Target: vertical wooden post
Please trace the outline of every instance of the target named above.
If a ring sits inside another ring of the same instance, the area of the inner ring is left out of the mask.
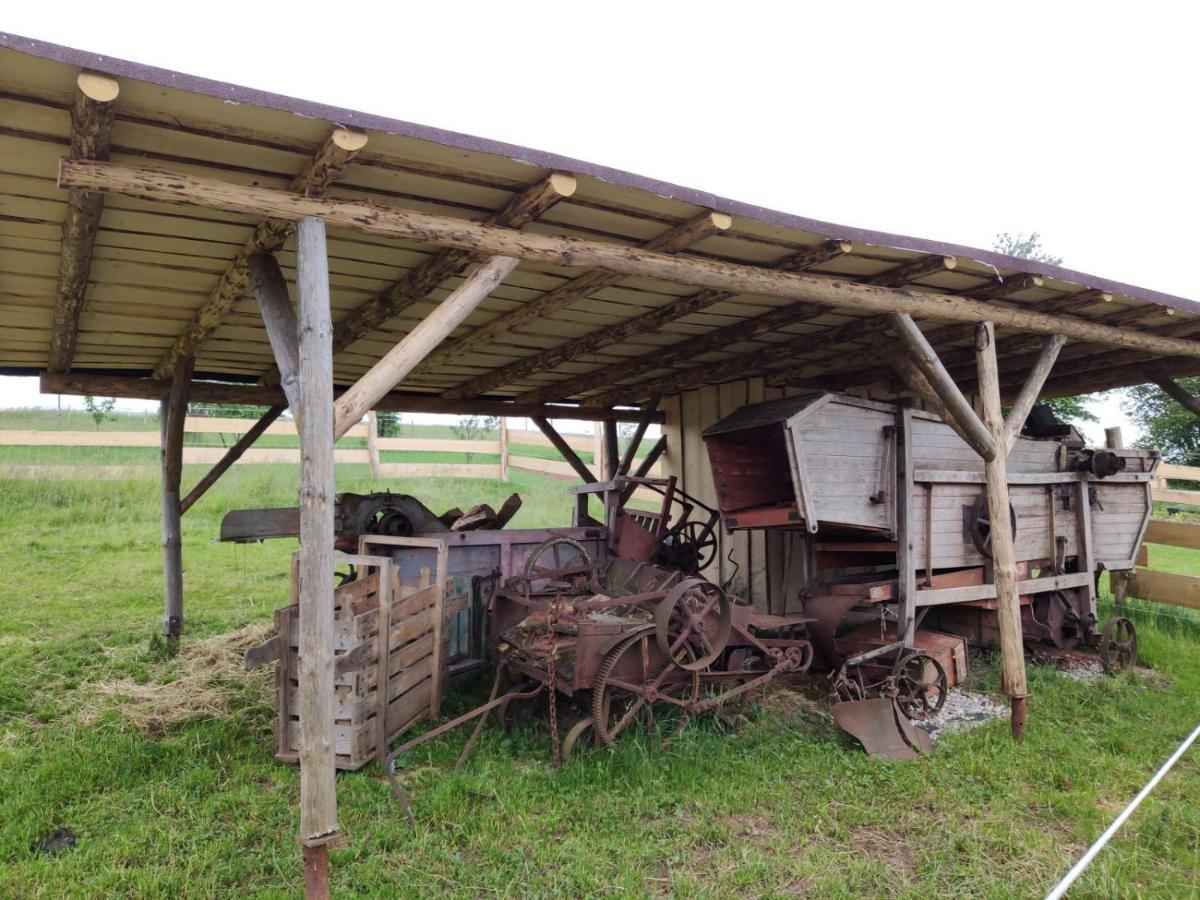
[[[509,433],[506,417],[502,416],[499,419],[499,440],[500,462],[500,480],[507,481],[509,476]]]
[[[617,474],[620,458],[617,424],[614,420],[606,420],[603,424],[604,450],[604,459],[603,476],[607,481],[615,478]]]
[[[1113,570],[1108,572],[1109,578],[1109,585],[1116,605],[1123,606],[1127,595],[1130,577],[1130,570]],[[1109,450],[1123,449],[1123,437],[1120,427],[1107,427],[1105,431],[1105,444]]]
[[[594,480],[603,480],[607,469],[604,457],[605,445],[602,434],[602,423],[597,422],[593,424],[593,467],[598,476]]]
[[[334,569],[334,437],[332,351],[332,330],[324,221],[319,218],[301,219],[296,232],[299,306],[299,397],[301,410],[300,553],[299,650],[299,703],[301,790],[300,841],[304,848],[306,894],[309,898],[329,896],[328,844],[338,833],[335,773],[333,613]]]
[[[895,502],[898,580],[897,613],[897,639],[903,641],[906,648],[914,645],[916,612],[914,603],[916,594],[914,541],[915,537],[914,456],[912,450],[912,408],[905,406],[898,411],[895,433],[896,449],[896,479]]]
[[[979,394],[985,423],[997,448],[993,458],[985,461],[986,489],[990,523],[990,533],[1001,647],[1002,687],[1011,699],[1011,725],[1013,738],[1020,741],[1024,736],[1027,708],[1027,687],[1014,546],[1007,477],[1007,457],[1003,442],[1004,420],[1002,413],[994,327],[989,321],[976,326],[976,349]]]
[[[162,479],[162,541],[164,576],[164,612],[162,632],[169,640],[177,640],[182,633],[183,623],[183,581],[180,492],[182,469],[183,438],[193,361],[192,357],[184,357],[176,364],[168,398],[160,404],[161,443],[160,452]]]
[[[381,478],[381,465],[378,444],[378,424],[376,411],[370,410],[367,416],[367,449],[373,478],[377,479]]]

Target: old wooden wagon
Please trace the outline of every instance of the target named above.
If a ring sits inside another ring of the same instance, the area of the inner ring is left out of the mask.
[[[174,640],[184,627],[181,517],[289,406],[297,423],[302,453],[295,730],[301,765],[300,831],[312,895],[327,891],[327,844],[339,835],[335,778],[334,440],[374,410],[531,417],[586,483],[611,485],[620,475],[645,475],[633,452],[618,453],[617,422],[637,423],[634,444],[661,425],[650,455],[682,491],[711,507],[722,505],[701,432],[745,406],[781,400],[788,415],[761,423],[782,432],[791,415],[842,413],[868,422],[853,447],[861,464],[820,468],[801,421],[801,456],[770,454],[773,475],[749,508],[727,509],[700,572],[772,616],[796,614],[808,587],[862,553],[901,572],[889,602],[906,632],[922,616],[994,605],[995,619],[974,624],[999,641],[1016,735],[1025,721],[1024,621],[1069,640],[1067,612],[1086,625],[1094,567],[1128,564],[1152,457],[1121,452],[1127,468],[1108,477],[1074,467],[1082,459],[1019,436],[1036,399],[1154,381],[1194,412],[1200,403],[1171,379],[1200,372],[1200,306],[1188,300],[1042,263],[944,243],[841,226],[781,213],[555,155],[219,83],[0,33],[0,242],[0,372],[40,376],[44,392],[155,399],[162,402],[164,630]],[[269,409],[258,424],[184,494],[181,444],[188,402],[252,403]],[[589,465],[563,441],[552,421],[571,418],[602,423],[605,451]],[[860,399],[795,402],[817,390]],[[1035,598],[1056,593],[1075,597],[1045,610]],[[834,486],[855,479],[857,494],[837,500]],[[990,540],[991,560],[963,528]],[[855,596],[893,589],[876,583]]]

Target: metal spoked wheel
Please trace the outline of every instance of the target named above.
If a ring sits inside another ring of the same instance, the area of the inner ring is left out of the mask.
[[[597,743],[610,747],[620,734],[637,721],[651,718],[653,705],[660,702],[686,709],[698,700],[700,693],[700,672],[688,670],[676,662],[670,662],[660,668],[655,669],[655,661],[662,658],[655,652],[653,629],[644,628],[622,639],[608,652],[593,682],[591,711]],[[678,653],[677,659],[684,663],[693,662],[694,656],[689,646]]]
[[[564,537],[553,537],[540,544],[531,551],[524,568],[524,577],[531,582],[548,580],[557,584],[561,582],[568,587],[567,582],[586,576],[586,571],[593,561],[585,547],[578,541]]]
[[[575,749],[581,742],[585,744],[594,738],[595,730],[595,718],[587,717],[577,722],[571,727],[563,738],[560,756],[561,762],[564,766],[570,759]]]
[[[675,659],[677,664],[683,668],[694,671],[704,669],[718,658],[727,645],[732,625],[732,609],[725,593],[718,586],[694,577],[680,582],[655,607],[655,633],[659,649],[668,658]],[[695,659],[689,661],[680,660],[680,652],[689,647]]]
[[[982,493],[976,498],[969,515],[969,529],[972,542],[980,554],[988,559],[992,558],[990,513],[986,494]],[[1018,520],[1015,510],[1010,501],[1009,507],[1011,530],[1015,541]]]
[[[1111,617],[1106,622],[1101,633],[1100,648],[1101,662],[1106,673],[1114,674],[1135,664],[1137,657],[1137,642],[1136,631],[1133,624],[1127,617]]]
[[[948,689],[948,681],[944,669],[936,659],[922,651],[914,651],[902,655],[895,665],[893,672],[896,688],[896,703],[901,712],[910,720],[924,720],[936,714],[944,705]]]

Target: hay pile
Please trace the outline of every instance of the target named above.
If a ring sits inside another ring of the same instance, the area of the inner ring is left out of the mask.
[[[197,719],[229,716],[229,702],[232,697],[256,685],[264,691],[273,671],[268,665],[247,673],[243,667],[243,652],[266,639],[274,630],[271,622],[257,622],[223,634],[219,634],[182,648],[176,658],[163,662],[147,683],[139,683],[129,678],[114,682],[99,682],[92,689],[99,695],[115,699],[117,708],[139,729],[147,733],[161,734],[169,727]]]

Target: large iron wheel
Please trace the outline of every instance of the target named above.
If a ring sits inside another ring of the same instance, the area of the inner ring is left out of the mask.
[[[666,702],[686,710],[700,698],[700,672],[686,670],[672,661],[654,672],[652,660],[652,630],[647,626],[622,639],[608,652],[593,682],[591,716],[597,744],[608,746],[633,723],[653,716],[651,708],[656,702]],[[689,663],[693,656],[689,647],[677,657]],[[637,680],[630,680],[629,670],[637,672]],[[620,671],[614,674],[623,660]]]
[[[732,625],[732,610],[726,594],[717,586],[698,578],[682,580],[655,607],[655,628],[658,647],[667,658],[672,659],[683,668],[693,671],[704,669],[719,657],[727,645]],[[681,661],[680,653],[689,648],[694,655],[694,661]]]
[[[988,559],[992,559],[991,529],[990,514],[986,493],[981,493],[976,499],[969,515],[969,529],[972,542],[980,554]],[[1018,520],[1015,510],[1010,501],[1009,508],[1011,527],[1011,532],[1015,542]]]
[[[944,669],[935,658],[920,650],[903,654],[896,662],[893,672],[896,688],[895,702],[902,713],[911,720],[924,720],[936,714],[944,706],[948,689],[948,680]]]
[[[535,547],[527,558],[524,569],[525,578],[531,583],[538,581],[548,581],[565,589],[572,586],[572,582],[587,576],[587,571],[594,561],[584,546],[576,540],[564,537],[552,537]]]
[[[1101,660],[1105,673],[1114,674],[1135,664],[1137,657],[1137,642],[1136,631],[1132,622],[1126,617],[1110,617],[1103,627],[1100,644]]]

